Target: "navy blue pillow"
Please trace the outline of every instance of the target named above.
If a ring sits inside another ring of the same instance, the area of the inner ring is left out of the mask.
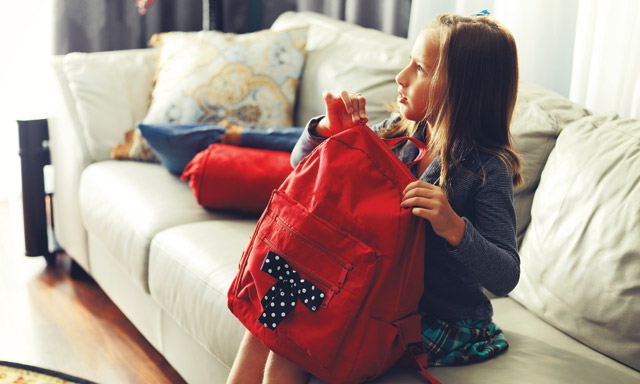
[[[301,135],[303,128],[292,127],[290,128],[285,128],[271,129],[263,131],[257,130],[243,130],[241,133],[240,146],[253,148],[287,152],[291,152]]]
[[[174,174],[181,175],[187,164],[192,160],[195,155],[209,147],[209,145],[220,142],[223,135],[230,131],[220,126],[207,124],[174,124],[170,123],[156,124],[149,124],[139,123],[138,126],[144,138],[165,167]],[[245,147],[278,151],[291,152],[302,132],[303,128],[292,127],[264,130],[241,130],[238,145]]]
[[[172,173],[181,175],[186,166],[196,154],[206,149],[209,145],[220,142],[220,138],[227,132],[226,129],[220,126],[201,124],[147,124],[139,123],[138,126],[142,135],[147,141],[150,146],[163,165]]]

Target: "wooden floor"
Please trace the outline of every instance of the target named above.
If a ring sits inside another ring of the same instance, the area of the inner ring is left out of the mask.
[[[31,258],[24,256],[24,244],[21,201],[15,199],[8,202],[0,202],[0,360],[32,365],[55,370],[105,384],[136,383],[184,383],[183,379],[143,337],[90,278],[72,280],[66,272],[70,263],[68,256],[61,254],[55,267],[48,267],[43,257]]]

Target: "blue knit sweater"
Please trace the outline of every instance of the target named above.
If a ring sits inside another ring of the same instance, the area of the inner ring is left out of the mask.
[[[517,285],[520,272],[520,261],[516,244],[516,220],[513,202],[513,186],[510,172],[500,159],[490,154],[475,151],[461,146],[457,152],[461,167],[451,169],[453,194],[450,203],[454,211],[467,223],[462,243],[456,248],[451,247],[444,239],[435,234],[428,221],[427,225],[425,263],[425,287],[420,306],[420,315],[447,321],[455,321],[464,319],[487,320],[493,316],[492,306],[482,287],[498,296],[505,296]],[[292,154],[291,160],[293,167],[325,139],[310,134],[310,129],[315,127],[322,117],[309,121]],[[424,181],[438,185],[440,173],[440,165],[437,156],[420,177]],[[416,157],[418,150],[411,142],[394,150],[401,160],[407,163]],[[372,127],[375,132],[391,123],[396,119],[388,119]],[[416,132],[416,138],[424,141],[426,132],[424,125]],[[411,169],[416,175],[418,164]],[[485,179],[483,183],[482,172],[484,167]]]

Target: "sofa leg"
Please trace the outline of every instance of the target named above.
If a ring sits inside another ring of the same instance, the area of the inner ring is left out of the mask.
[[[47,266],[52,268],[56,266],[57,262],[57,253],[47,253],[43,255],[46,261],[47,265]]]
[[[69,271],[69,274],[72,279],[79,280],[92,280],[90,276],[76,261],[72,259]]]
[[[72,258],[65,253],[61,253],[58,261],[66,274],[74,280],[93,281],[92,277]]]

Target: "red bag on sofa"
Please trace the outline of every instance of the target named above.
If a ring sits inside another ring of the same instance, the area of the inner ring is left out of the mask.
[[[367,126],[350,129],[327,139],[299,164],[271,198],[241,259],[239,271],[228,292],[228,306],[249,331],[271,350],[285,357],[317,377],[330,383],[357,383],[370,380],[384,373],[399,360],[408,349],[423,357],[420,366],[427,369],[417,309],[423,291],[424,221],[400,206],[404,188],[416,178],[388,147],[404,139],[394,139],[385,144]],[[424,154],[424,144],[412,138],[421,148],[420,159]]]
[[[273,190],[278,188],[292,170],[290,162],[290,153],[285,152],[248,148],[218,143],[210,145],[207,149],[197,154],[186,166],[181,176],[181,180],[189,180],[189,185],[193,190],[198,203],[204,207],[239,211],[249,213],[261,213],[266,207]]]

